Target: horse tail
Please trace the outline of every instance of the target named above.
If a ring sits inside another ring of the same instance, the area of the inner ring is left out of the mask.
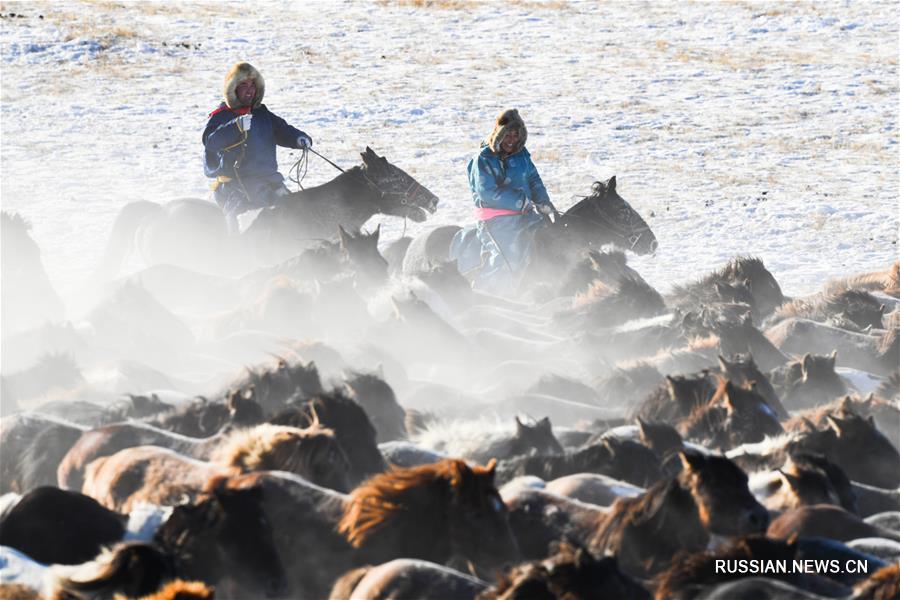
[[[374,567],[370,566],[364,566],[348,571],[334,583],[329,596],[329,600],[345,600],[352,597],[355,589],[360,582],[369,572]]]
[[[174,567],[169,557],[153,545],[137,542],[119,543],[110,550],[105,550],[94,560],[80,565],[72,566],[55,565],[51,569],[56,590],[78,597],[86,593],[92,596],[111,597],[117,592],[122,593],[129,597],[140,597],[154,592],[166,581],[174,578]]]
[[[102,282],[114,278],[125,259],[135,246],[135,235],[139,227],[144,224],[150,219],[161,214],[163,209],[161,205],[148,201],[136,201],[127,204],[123,207],[114,221],[113,228],[96,275]]]

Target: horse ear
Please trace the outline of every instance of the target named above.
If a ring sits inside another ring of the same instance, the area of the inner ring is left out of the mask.
[[[349,398],[353,398],[355,399],[357,395],[356,391],[352,385],[347,382],[345,382],[343,388],[344,386],[345,393]]]
[[[486,473],[493,479],[496,469],[497,463],[497,458],[491,458],[485,468]]]
[[[776,469],[779,475],[781,480],[790,488],[796,491],[799,487],[799,479],[795,476],[786,472],[781,469]]]
[[[374,240],[373,242],[376,247],[379,240],[381,223],[379,223],[376,228],[372,235],[370,237]]]
[[[839,409],[843,411],[852,411],[852,403],[850,395],[845,395],[840,402]]]
[[[724,357],[720,354],[718,356],[718,361],[720,366],[723,371],[727,371],[730,366],[730,365]]]
[[[638,425],[639,431],[641,438],[644,438],[648,437],[648,433],[647,424],[641,417],[637,417],[636,420]]]
[[[724,388],[724,404],[731,409],[735,409],[734,398],[736,389],[734,385],[731,380],[726,380]]]
[[[701,469],[704,463],[703,455],[697,452],[690,452],[680,451],[678,455],[684,469],[689,472],[696,472]]]
[[[674,378],[669,375],[664,376],[666,380],[666,384],[670,399],[673,401],[675,401],[677,397],[677,390],[675,386],[675,382]]]
[[[607,193],[615,193],[616,189],[616,177],[614,174],[606,183]]]
[[[342,249],[346,250],[351,239],[347,232],[340,223],[338,226],[340,243]]]
[[[374,371],[374,372],[380,379],[384,380],[385,377],[384,364],[379,362]]]
[[[810,353],[806,353],[803,357],[801,361],[801,365],[802,379],[804,382],[808,380],[809,373],[812,363],[812,357]]]
[[[544,429],[550,430],[552,427],[549,417],[546,416],[539,421],[538,422],[538,426]]]
[[[516,429],[517,433],[521,433],[522,431],[526,429],[526,428],[519,418],[517,414],[514,418],[516,426]]]
[[[829,358],[829,362],[831,363],[831,368],[833,369],[836,363],[837,352],[836,348],[835,350],[833,350]]]
[[[884,313],[886,309],[886,305],[882,303],[879,308],[879,313],[883,314]]]
[[[834,417],[834,416],[830,414],[825,416],[830,426],[835,432],[838,438],[842,437],[843,433],[844,425],[843,421]]]
[[[868,424],[873,428],[877,428],[872,414],[870,414],[865,419]]]
[[[311,422],[309,427],[319,427],[321,423],[315,407],[315,403],[310,400],[309,405],[311,416]]]

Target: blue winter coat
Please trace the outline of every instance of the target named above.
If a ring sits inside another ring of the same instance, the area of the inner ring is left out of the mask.
[[[522,211],[529,201],[536,203],[549,202],[549,196],[526,148],[503,159],[486,145],[469,163],[467,168],[470,187],[476,207],[504,209]]]
[[[202,136],[205,149],[204,172],[207,177],[218,178],[221,183],[216,187],[215,198],[227,213],[237,213],[274,204],[277,197],[274,191],[283,188],[283,177],[278,171],[275,145],[298,149],[297,138],[305,134],[261,105],[253,109],[251,127],[245,135],[239,128],[236,121],[239,114],[223,103],[211,115]]]

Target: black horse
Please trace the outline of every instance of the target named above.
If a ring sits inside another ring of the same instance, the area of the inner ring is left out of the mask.
[[[605,182],[594,182],[591,193],[539,229],[535,235],[531,261],[524,276],[525,281],[558,284],[568,272],[568,268],[588,251],[606,245],[612,245],[641,255],[654,254],[659,244],[647,222],[616,192],[616,176]],[[451,240],[460,228],[455,225],[437,228],[414,239],[410,244],[403,262],[403,271],[408,274],[415,274],[429,270],[434,265],[450,260],[449,248]],[[479,244],[476,238],[471,243]],[[468,272],[470,278],[475,272]]]
[[[368,148],[361,154],[363,164],[344,171],[327,183],[290,194],[279,205],[263,209],[249,227],[240,236],[228,236],[224,215],[216,204],[198,199],[179,199],[163,204],[147,201],[128,203],[117,216],[98,274],[103,279],[114,277],[132,246],[136,246],[151,263],[170,263],[203,272],[230,275],[248,271],[263,264],[271,264],[294,256],[315,240],[337,238],[339,225],[349,231],[358,231],[372,215],[385,214],[421,222],[437,209],[438,198],[408,174]]]

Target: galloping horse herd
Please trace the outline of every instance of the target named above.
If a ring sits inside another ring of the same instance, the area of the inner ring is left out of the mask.
[[[129,203],[118,216],[81,312],[54,292],[24,218],[2,214],[2,393],[0,407],[0,598],[333,598],[570,599],[899,598],[900,575],[900,264],[828,282],[814,295],[789,299],[758,257],[736,257],[714,272],[661,294],[627,263],[627,253],[650,254],[658,249],[652,230],[617,192],[615,178],[594,184],[583,199],[536,233],[534,254],[515,299],[475,292],[448,252],[456,227],[440,227],[386,244],[360,228],[375,213],[422,221],[437,209],[438,198],[409,175],[367,147],[362,164],[261,213],[243,233],[229,235],[217,207],[199,200]],[[150,266],[122,275],[137,259]]]

